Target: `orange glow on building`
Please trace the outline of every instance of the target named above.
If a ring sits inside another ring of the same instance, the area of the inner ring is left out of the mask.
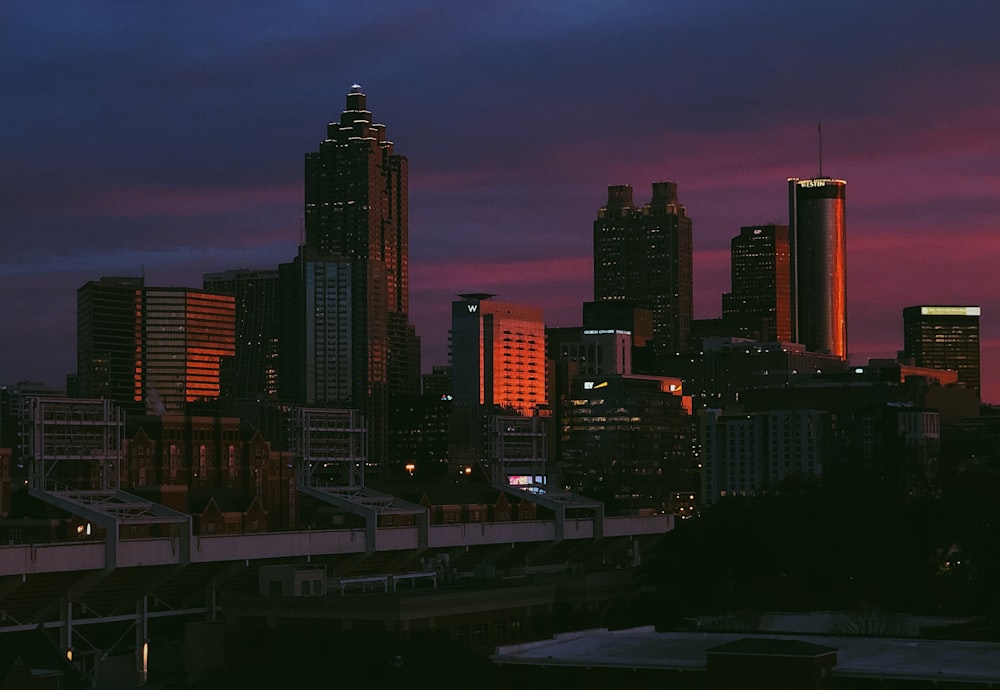
[[[184,403],[219,397],[221,389],[220,381],[222,360],[235,355],[235,297],[182,288],[147,288],[144,295],[143,314],[143,346],[136,354],[141,363],[135,370],[141,381],[141,396],[154,406],[161,405],[163,411],[182,409]]]
[[[846,181],[821,177],[803,180],[789,177],[790,239],[793,267],[793,338],[812,352],[827,353],[846,359],[848,354],[846,303]]]
[[[491,295],[463,295],[463,300],[453,303],[453,372],[456,402],[468,405],[490,405],[515,411],[528,416],[546,403],[545,330],[541,308],[492,301]]]

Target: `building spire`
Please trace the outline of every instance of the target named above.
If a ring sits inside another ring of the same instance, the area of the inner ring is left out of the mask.
[[[822,125],[820,120],[818,126],[818,143],[819,165],[819,177],[822,178],[823,176],[823,158],[822,135]]]

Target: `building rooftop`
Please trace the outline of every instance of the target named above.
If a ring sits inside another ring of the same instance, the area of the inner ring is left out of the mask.
[[[706,670],[708,652],[735,643],[746,649],[758,646],[772,647],[777,641],[789,641],[836,650],[837,662],[833,676],[964,682],[1000,682],[1000,644],[991,642],[835,636],[668,632],[656,632],[651,626],[611,632],[603,629],[563,634],[546,641],[498,647],[492,658],[496,664],[552,666],[601,666],[656,670]]]

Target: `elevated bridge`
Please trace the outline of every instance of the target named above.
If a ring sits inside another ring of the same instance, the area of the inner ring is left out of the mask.
[[[614,553],[638,563],[639,542],[655,539],[673,528],[673,515],[607,517],[598,503],[568,495],[537,498],[554,512],[552,519],[429,525],[425,508],[372,495],[353,496],[332,492],[327,502],[364,516],[365,527],[209,536],[192,534],[192,518],[121,492],[33,492],[36,496],[102,528],[89,537],[82,532],[80,541],[0,545],[0,645],[5,635],[41,631],[83,671],[94,671],[109,655],[132,654],[137,678],[144,679],[149,646],[161,628],[190,621],[216,621],[221,616],[226,595],[258,594],[260,568],[275,565],[321,565],[331,582],[425,570],[428,563],[445,562],[469,572],[485,563],[498,568],[585,560],[597,552]],[[419,518],[409,526],[381,527],[376,517],[382,511],[415,512]],[[124,527],[138,524],[155,525],[157,537],[126,538]],[[590,510],[565,510],[566,506]],[[330,585],[331,594],[341,590]]]

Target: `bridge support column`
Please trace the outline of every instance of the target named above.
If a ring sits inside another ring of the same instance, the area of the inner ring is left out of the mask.
[[[212,578],[207,585],[205,594],[206,598],[206,607],[208,610],[208,621],[213,623],[217,621],[217,590],[215,578]]]
[[[138,685],[145,685],[148,679],[148,658],[149,654],[148,635],[148,595],[141,595],[136,599],[135,645],[136,676]]]
[[[60,597],[60,647],[62,652],[71,663],[73,660],[73,628],[72,599],[68,588]]]

